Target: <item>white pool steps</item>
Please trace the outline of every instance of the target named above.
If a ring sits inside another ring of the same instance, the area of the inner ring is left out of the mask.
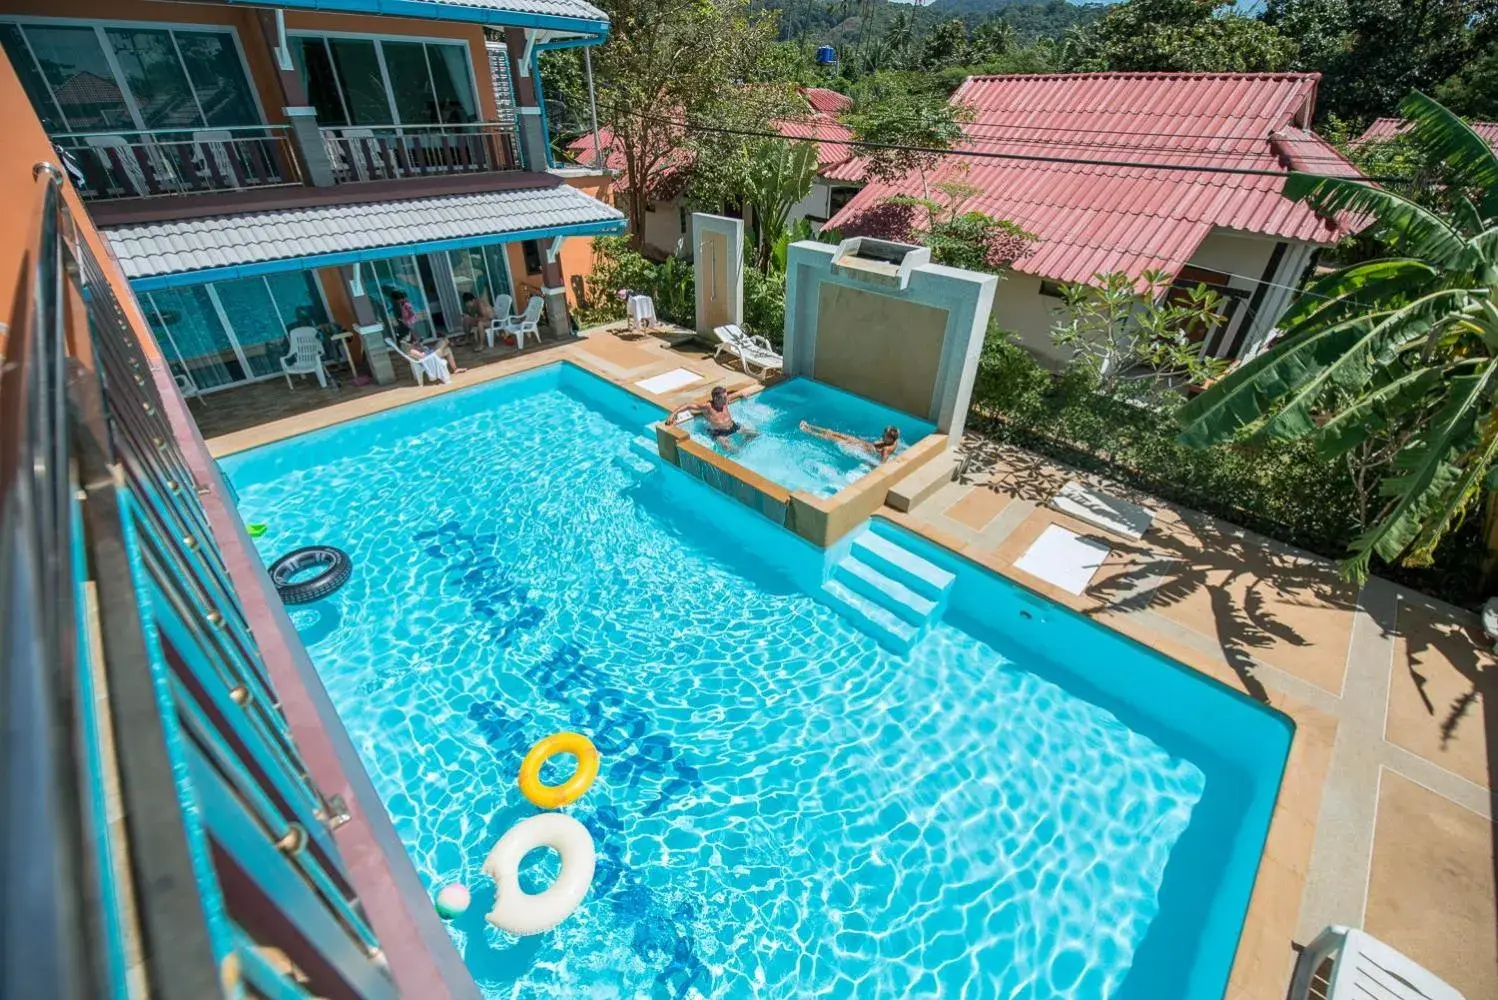
[[[833,565],[820,591],[824,602],[847,617],[853,624],[899,654],[907,653],[944,611],[954,575],[865,525],[852,541],[848,552]]]
[[[945,593],[954,580],[954,575],[866,527],[854,540],[851,554],[928,597],[934,598]]]

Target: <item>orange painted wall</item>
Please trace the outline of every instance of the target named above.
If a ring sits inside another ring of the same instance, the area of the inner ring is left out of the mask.
[[[8,316],[27,268],[26,253],[33,240],[33,231],[39,220],[40,182],[33,177],[33,166],[39,162],[56,162],[55,152],[8,60],[0,53],[0,120],[6,123],[5,143],[0,143],[0,190],[4,190],[9,210],[0,214],[0,292],[4,315]],[[159,357],[159,351],[136,301],[114,258],[90,221],[81,199],[68,180],[64,180],[63,196],[77,224],[80,236],[89,244],[121,302],[129,321],[141,333],[145,347]]]
[[[229,26],[236,30],[268,123],[285,122],[277,70],[258,25],[257,9],[239,6],[151,2],[147,0],[11,0],[5,5],[4,14],[57,18]],[[287,11],[285,17],[288,30],[341,32],[392,37],[414,37],[462,40],[468,42],[481,118],[492,121],[498,117],[481,26],[473,24],[358,15]]]
[[[560,255],[560,259],[569,305],[575,307],[577,303],[572,282],[573,275],[591,276],[593,268],[593,237],[572,237],[564,241]],[[517,286],[515,311],[521,310],[529,296],[539,292],[543,284],[541,274],[526,275],[522,246],[516,242],[508,247],[511,272]],[[611,176],[604,174],[565,178],[565,183],[611,205]]]

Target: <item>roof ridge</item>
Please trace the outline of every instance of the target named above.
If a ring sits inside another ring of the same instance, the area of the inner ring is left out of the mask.
[[[967,77],[965,82],[984,80],[1043,80],[1047,79],[1070,80],[1095,79],[1233,79],[1266,80],[1278,79],[1291,80],[1319,81],[1323,75],[1318,72],[1285,71],[1265,72],[1167,71],[1101,71],[1077,73],[1048,73],[974,74]]]

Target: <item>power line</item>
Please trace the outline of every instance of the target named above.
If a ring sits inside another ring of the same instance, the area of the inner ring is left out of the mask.
[[[1283,180],[1287,175],[1286,171],[1246,167],[1069,157],[1052,155],[972,149],[930,147],[893,143],[882,143],[847,139],[817,139],[822,144],[862,149],[910,152],[944,156],[1105,167],[1127,169],[1194,172],[1198,173],[1273,177]],[[636,112],[634,117],[680,128],[687,132],[710,133],[793,142],[810,141],[785,136],[777,132],[704,125]],[[1349,181],[1373,183],[1411,183],[1407,177],[1346,177]]]

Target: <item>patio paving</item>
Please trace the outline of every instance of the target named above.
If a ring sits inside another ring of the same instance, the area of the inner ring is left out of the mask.
[[[907,515],[885,508],[882,514],[1290,716],[1296,729],[1226,1000],[1284,1000],[1296,952],[1327,922],[1362,926],[1456,985],[1471,1000],[1498,997],[1498,916],[1495,912],[1493,769],[1498,760],[1497,661],[1478,645],[1472,615],[1378,579],[1358,591],[1341,579],[1333,563],[1016,448],[984,443],[964,480],[944,486]],[[661,339],[601,328],[579,337],[484,361],[446,386],[414,387],[407,378],[391,386],[322,393],[271,383],[219,395],[191,408],[214,456],[221,455],[561,360],[571,361],[667,408],[703,396],[717,383],[736,390],[756,382],[693,343],[675,349]],[[1081,596],[1053,587],[1013,567],[1028,546],[1051,523],[1105,543],[1111,552]],[[1138,541],[1115,536],[1044,506],[1070,480],[1079,480],[1155,510],[1155,525]],[[634,383],[681,367],[703,376],[700,381],[657,397]]]

